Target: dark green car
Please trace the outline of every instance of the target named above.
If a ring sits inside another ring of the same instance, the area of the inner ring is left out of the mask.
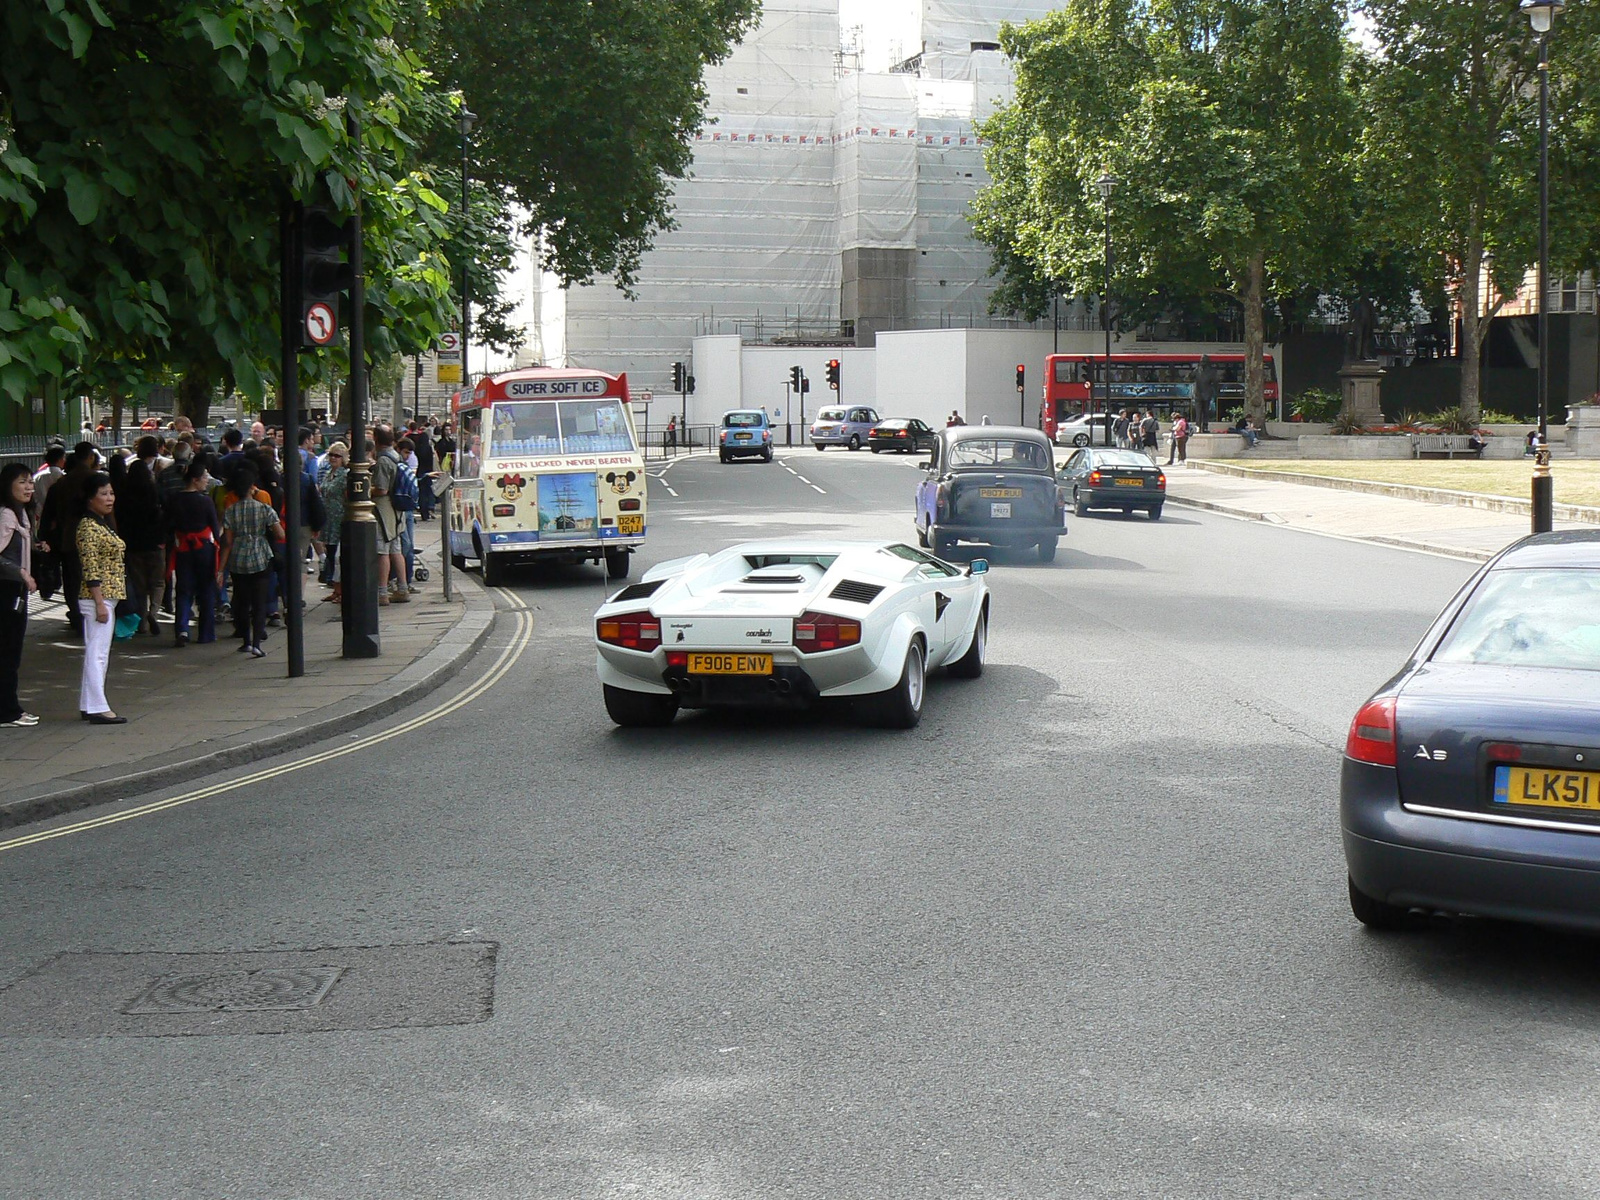
[[[1163,471],[1146,455],[1138,451],[1103,448],[1083,448],[1074,452],[1059,473],[1060,484],[1067,490],[1076,515],[1082,518],[1092,509],[1119,509],[1127,515],[1142,509],[1154,520],[1160,518],[1166,495],[1167,481]]]

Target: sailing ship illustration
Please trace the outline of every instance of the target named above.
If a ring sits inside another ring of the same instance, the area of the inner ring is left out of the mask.
[[[597,504],[593,475],[551,475],[539,477],[539,510],[541,531],[555,533],[575,533],[593,531],[597,524]]]

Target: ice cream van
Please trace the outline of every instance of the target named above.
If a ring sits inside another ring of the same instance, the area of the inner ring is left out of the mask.
[[[487,585],[503,583],[508,567],[538,562],[604,562],[610,579],[627,577],[631,552],[643,544],[647,531],[646,470],[633,420],[626,378],[583,369],[530,368],[482,377],[469,394],[461,393],[452,401],[459,451],[453,471],[449,537],[453,561],[461,567],[468,557],[480,559]]]

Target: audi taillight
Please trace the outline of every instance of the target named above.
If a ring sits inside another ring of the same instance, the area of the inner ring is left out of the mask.
[[[1396,703],[1394,697],[1381,697],[1370,701],[1359,710],[1352,722],[1347,739],[1345,756],[1372,765],[1396,767],[1397,757],[1395,710]]]
[[[857,644],[861,641],[861,626],[859,621],[817,612],[806,612],[795,620],[793,639],[796,649],[804,653],[829,651]]]
[[[647,652],[656,649],[661,643],[661,633],[659,620],[647,611],[597,619],[597,638],[602,642],[623,648]]]

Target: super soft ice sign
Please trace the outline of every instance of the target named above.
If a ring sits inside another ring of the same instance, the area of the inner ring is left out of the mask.
[[[505,391],[508,398],[551,397],[573,397],[602,396],[606,394],[608,383],[602,379],[540,379],[536,380],[514,380],[506,383]]]

